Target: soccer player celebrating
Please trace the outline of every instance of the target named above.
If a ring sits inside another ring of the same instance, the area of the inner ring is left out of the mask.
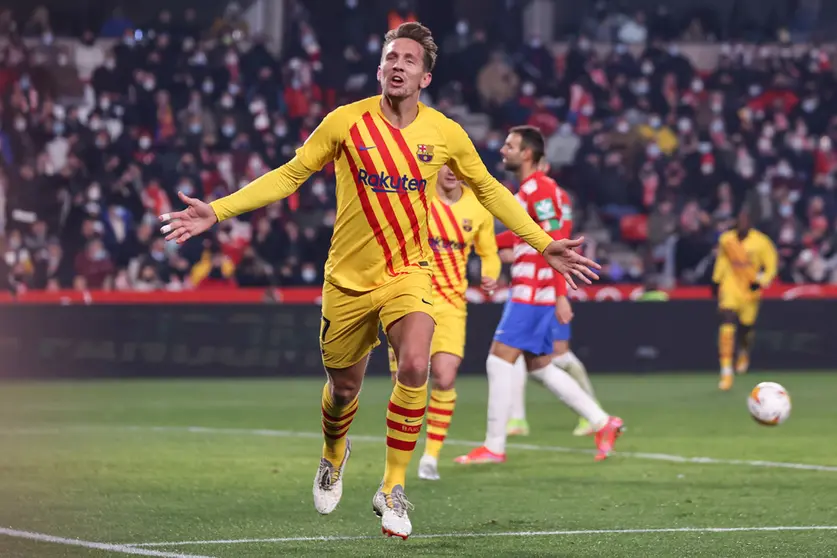
[[[496,289],[500,266],[494,229],[494,218],[479,202],[473,191],[461,183],[446,165],[439,172],[436,188],[437,196],[431,203],[429,227],[430,243],[434,258],[434,268],[432,277],[434,313],[437,325],[433,335],[430,353],[430,371],[432,386],[427,413],[427,440],[424,453],[419,463],[418,477],[427,480],[439,480],[438,459],[454,413],[456,398],[454,383],[464,354],[467,312],[465,294],[468,286],[467,273],[468,256],[473,248],[481,260],[482,289],[490,294]],[[398,368],[394,351],[390,345],[390,369],[394,378]]]
[[[538,253],[521,244],[515,248],[515,262],[512,269],[512,292],[496,331],[487,361],[487,370],[489,383],[487,436],[484,445],[455,460],[463,464],[504,462],[514,364],[520,355],[524,356],[529,373],[580,415],[589,421],[596,431],[597,461],[607,458],[623,428],[622,419],[608,416],[572,377],[552,363],[555,315],[565,324],[572,318],[555,291],[562,286]],[[562,234],[559,213],[558,187],[554,182],[536,167],[544,152],[544,140],[539,130],[529,125],[511,128],[501,152],[506,168],[518,174],[521,184],[517,197],[520,203],[547,233],[557,236]]]
[[[713,276],[713,290],[717,297],[721,322],[719,333],[719,355],[721,374],[719,389],[727,391],[732,388],[734,381],[732,363],[737,346],[736,373],[745,374],[749,366],[749,353],[753,338],[753,328],[758,314],[761,291],[773,281],[777,271],[777,251],[772,241],[764,234],[752,228],[749,208],[744,204],[739,212],[736,228],[725,232],[719,238]]]
[[[382,482],[373,497],[373,509],[381,518],[383,533],[407,539],[412,530],[404,488],[406,471],[425,416],[430,346],[435,325],[431,279],[433,253],[428,240],[428,209],[433,198],[437,172],[445,164],[470,184],[479,202],[544,256],[550,265],[569,280],[596,278],[597,265],[572,251],[583,239],[554,241],[531,219],[501,184],[489,174],[464,130],[458,124],[418,101],[421,90],[429,85],[438,50],[427,27],[411,21],[387,33],[377,74],[383,94],[337,108],[326,116],[288,163],[266,174],[234,193],[209,204],[178,194],[188,209],[161,216],[167,238],[181,243],[211,228],[215,223],[264,206],[291,195],[314,173],[330,162],[335,163],[337,212],[325,273],[322,299],[321,352],[328,379],[323,389],[321,403],[324,444],[313,488],[314,506],[321,515],[333,512],[342,498],[344,471],[352,450],[347,434],[358,407],[358,396],[371,350],[378,345],[379,321],[398,357],[398,371],[386,412],[386,458]]]

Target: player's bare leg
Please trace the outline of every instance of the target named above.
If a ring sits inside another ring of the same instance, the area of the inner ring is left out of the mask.
[[[597,403],[592,385],[589,379],[586,368],[583,364],[570,349],[568,340],[554,341],[554,354],[552,362],[557,366],[568,373]],[[573,436],[586,436],[594,434],[595,430],[588,420],[583,417],[579,417],[579,421],[573,432]]]
[[[736,331],[736,325],[738,321],[736,314],[730,310],[721,310],[721,324],[719,330],[718,350],[719,354],[720,374],[719,389],[726,391],[730,390],[733,386],[734,381],[733,372],[733,361]]]
[[[419,463],[418,475],[420,479],[429,480],[439,480],[438,467],[438,459],[450,426],[455,407],[456,400],[455,381],[462,359],[456,355],[444,352],[438,352],[431,356],[431,377],[432,387],[427,412],[427,440],[424,453]]]
[[[316,510],[322,514],[328,514],[334,511],[342,498],[343,478],[346,465],[351,453],[351,444],[347,435],[351,423],[357,410],[359,393],[368,361],[368,354],[359,362],[347,368],[341,369],[325,368],[329,380],[324,387],[322,397],[322,426],[324,438],[323,452],[313,486],[313,497]]]
[[[422,312],[412,312],[390,325],[387,335],[395,353],[398,368],[387,412],[387,434],[386,465],[383,480],[373,499],[373,511],[382,518],[382,532],[389,536],[396,536],[406,539],[413,529],[407,513],[412,506],[405,496],[406,472],[420,432],[426,408],[430,345],[435,325],[432,316]]]
[[[736,353],[735,370],[736,374],[747,374],[750,362],[750,353],[754,336],[753,325],[745,325],[738,323],[736,331]]]
[[[511,406],[509,420],[507,424],[507,434],[509,437],[514,436],[529,436],[529,426],[526,419],[525,406],[525,397],[528,373],[526,369],[525,361],[521,355],[516,362],[514,367],[514,371],[511,383],[510,402]]]

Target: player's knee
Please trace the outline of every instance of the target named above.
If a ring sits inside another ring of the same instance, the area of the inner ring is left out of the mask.
[[[344,379],[336,379],[332,380],[332,397],[335,403],[339,406],[348,404],[356,398],[360,389],[360,383],[350,378],[346,378]]]
[[[455,373],[445,373],[440,371],[440,372],[433,375],[433,385],[434,389],[443,391],[447,391],[453,389],[455,384]]]
[[[421,387],[427,380],[429,362],[426,356],[403,354],[401,359],[398,364],[398,381],[405,385],[412,387]]]
[[[720,316],[721,322],[727,324],[736,324],[738,321],[737,317],[735,313],[731,311],[721,311]]]

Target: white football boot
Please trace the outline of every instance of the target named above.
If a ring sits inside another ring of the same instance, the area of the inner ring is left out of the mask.
[[[321,459],[317,473],[314,479],[313,488],[313,496],[315,509],[321,514],[329,514],[335,510],[339,503],[342,497],[342,490],[343,476],[347,462],[351,453],[351,443],[347,438],[345,454],[339,468],[335,469],[331,462],[324,458]]]
[[[407,500],[402,485],[395,485],[391,493],[387,494],[381,490],[382,486],[376,493],[372,501],[374,513],[381,518],[382,532],[389,537],[397,536],[404,540],[408,538],[412,531],[412,526],[408,514],[408,510],[413,509],[413,505]]]
[[[418,478],[425,480],[439,480],[440,478],[438,471],[438,463],[437,459],[429,455],[423,455],[420,460],[418,470]]]

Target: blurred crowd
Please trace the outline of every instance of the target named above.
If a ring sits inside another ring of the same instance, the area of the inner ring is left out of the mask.
[[[138,24],[117,16],[98,30],[87,30],[67,49],[51,36],[48,11],[18,29],[11,12],[0,12],[0,274],[4,289],[74,289],[169,290],[225,286],[318,286],[335,216],[333,168],[317,173],[295,196],[221,225],[210,236],[178,246],[162,241],[155,216],[180,206],[177,191],[209,200],[228,194],[289,159],[326,113],[339,104],[377,93],[375,74],[384,29],[421,16],[420,7],[408,0],[397,0],[389,11],[376,11],[357,0],[340,0],[339,18],[316,18],[316,3],[290,2],[280,59],[268,39],[251,34],[235,2],[208,30],[196,25],[196,11],[161,12],[155,21]],[[837,108],[832,52],[825,47],[774,43],[761,45],[723,44],[717,69],[702,73],[667,39],[653,35],[600,49],[584,34],[559,53],[534,36],[527,40],[503,28],[482,29],[462,18],[436,39],[443,49],[439,67],[423,100],[459,120],[470,134],[489,168],[513,190],[517,187],[503,171],[498,151],[508,126],[530,122],[545,131],[551,174],[573,195],[575,229],[590,238],[587,249],[605,265],[604,282],[637,282],[652,274],[667,284],[705,284],[709,279],[716,237],[730,225],[743,202],[756,209],[756,224],[774,239],[781,254],[780,279],[787,282],[837,283],[837,199],[834,192],[837,167]]]

